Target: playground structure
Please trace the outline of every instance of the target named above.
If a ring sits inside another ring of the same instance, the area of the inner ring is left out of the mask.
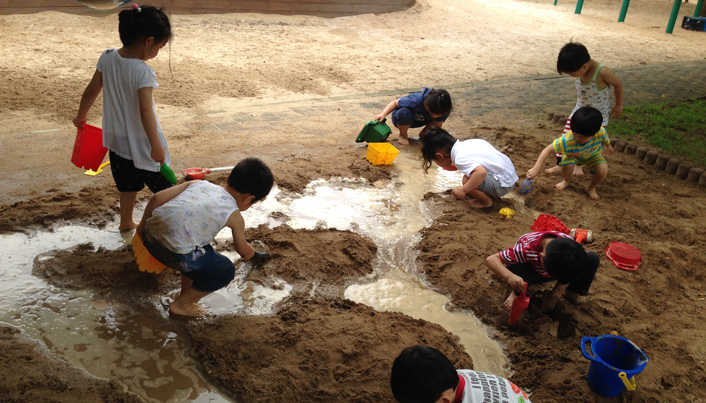
[[[678,16],[681,5],[682,0],[674,0],[674,4],[672,9],[667,28],[666,33],[671,34],[673,33],[673,29]],[[628,9],[631,0],[623,0],[623,2],[618,20],[618,22],[624,22]],[[704,0],[698,0],[694,13],[694,17],[699,17],[702,9]],[[577,0],[575,14],[581,14],[583,6],[584,0]],[[554,5],[556,6],[559,0],[554,0]]]
[[[386,13],[405,10],[415,4],[415,0],[387,0],[383,1],[369,0],[271,0],[249,1],[221,0],[143,0],[136,3],[166,8],[172,13],[183,14],[230,13],[255,13],[293,15],[309,15],[323,17],[334,17],[372,13]],[[132,0],[0,0],[0,15],[7,14],[26,14],[47,11],[57,11],[80,14],[112,13],[115,8],[130,2]]]

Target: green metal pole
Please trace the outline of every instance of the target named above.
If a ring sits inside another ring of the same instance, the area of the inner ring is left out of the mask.
[[[622,6],[618,22],[624,22],[628,9],[630,1],[631,0],[624,0]],[[702,1],[704,0],[700,0]]]
[[[559,0],[555,0],[554,3],[555,7],[557,5],[557,1]],[[704,0],[699,0],[702,1]]]
[[[673,29],[678,15],[681,4],[681,0],[675,0],[674,4],[667,28],[666,33],[671,34],[673,33]]]
[[[698,0],[697,5],[695,9],[694,17],[699,17],[703,6],[703,1],[705,0]]]
[[[578,0],[577,3],[575,11],[575,14],[581,14],[581,12],[583,4],[583,0]]]

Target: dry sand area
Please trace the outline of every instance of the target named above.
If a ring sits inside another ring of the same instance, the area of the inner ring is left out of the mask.
[[[557,193],[551,186],[559,179],[541,175],[525,201],[527,208],[508,221],[500,218],[497,210],[512,204],[505,200],[488,209],[474,211],[445,192],[427,194],[422,203],[442,213],[421,234],[418,259],[424,284],[451,298],[449,309],[472,310],[490,329],[510,359],[513,382],[530,392],[532,402],[706,402],[706,342],[703,336],[706,193],[694,184],[682,182],[623,153],[608,157],[610,173],[599,189],[600,201],[590,201],[584,192],[590,178],[581,176],[568,189]],[[585,1],[582,16],[572,14],[576,2],[521,0],[422,0],[406,12],[333,18],[245,14],[191,15],[173,14],[174,40],[150,65],[155,68],[160,86],[153,94],[176,168],[231,165],[244,156],[259,156],[271,166],[279,187],[300,193],[312,179],[338,177],[364,178],[373,183],[391,182],[400,175],[396,167],[371,167],[351,141],[364,122],[380,111],[372,108],[361,116],[351,116],[338,98],[328,114],[313,108],[305,118],[264,131],[245,129],[233,134],[207,130],[213,111],[254,116],[282,110],[284,105],[307,107],[314,98],[361,96],[374,92],[554,73],[557,50],[571,38],[586,44],[594,58],[612,67],[702,59],[706,51],[705,35],[675,28],[673,36],[665,34],[672,0],[633,0],[625,23],[617,24],[621,0]],[[153,317],[188,343],[186,354],[196,362],[204,377],[235,402],[283,400],[295,402],[393,402],[388,383],[391,361],[406,345],[427,344],[443,350],[459,368],[473,368],[472,360],[454,336],[438,325],[397,313],[383,312],[343,299],[345,285],[370,280],[377,246],[359,233],[329,229],[299,230],[284,227],[248,229],[247,237],[267,242],[275,259],[254,277],[264,284],[280,278],[293,286],[292,293],[271,316],[222,315],[195,322],[169,321],[154,300],[179,286],[174,272],[156,276],[138,271],[129,248],[96,251],[85,245],[54,252],[51,258],[36,259],[30,271],[53,287],[94,293],[96,301],[115,301]],[[80,15],[47,12],[35,14],[0,16],[0,210],[0,229],[6,233],[50,228],[68,223],[104,226],[116,216],[118,198],[109,171],[93,179],[69,163],[75,130],[70,123],[102,49],[119,46],[116,15]],[[529,209],[558,216],[567,226],[593,229],[597,240],[586,247],[600,254],[602,262],[587,301],[578,307],[561,300],[550,314],[539,312],[541,286],[531,289],[532,303],[515,327],[507,327],[508,312],[501,306],[508,288],[483,265],[485,257],[511,246],[534,222]],[[21,327],[0,326],[0,401],[143,402],[114,379],[100,380],[60,360],[63,353],[23,336]],[[607,334],[614,330],[631,340],[651,358],[644,372],[637,376],[637,390],[606,399],[591,391],[584,380],[589,363],[580,352],[580,337]],[[545,145],[559,134],[559,128],[541,121],[494,113],[471,121],[451,116],[445,126],[460,139],[485,138],[513,159],[520,178]],[[610,241],[628,242],[641,250],[644,262],[637,272],[619,271],[602,253]],[[100,123],[100,101],[89,114],[89,123]],[[414,143],[400,152],[419,155],[419,145]],[[685,4],[681,14],[693,14],[693,4]],[[208,178],[223,182],[223,174]]]

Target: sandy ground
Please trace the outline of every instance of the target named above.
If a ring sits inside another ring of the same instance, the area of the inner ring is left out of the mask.
[[[556,8],[548,1],[454,1],[426,0],[404,12],[330,19],[255,15],[172,15],[176,33],[171,47],[152,62],[161,84],[154,97],[173,157],[181,167],[229,165],[247,155],[261,156],[273,169],[278,185],[299,192],[313,179],[340,176],[365,177],[372,182],[396,177],[395,167],[371,167],[364,159],[364,149],[350,147],[350,126],[375,116],[342,117],[340,121],[313,113],[306,122],[279,126],[276,133],[227,136],[201,129],[211,124],[205,115],[214,110],[276,111],[280,102],[408,88],[554,73],[557,49],[572,38],[587,45],[594,58],[612,67],[701,59],[706,50],[703,34],[675,29],[673,36],[664,33],[672,1],[660,0],[632,2],[626,23],[616,24],[621,2],[604,0],[586,2],[581,17],[573,14],[574,3],[560,0]],[[588,301],[579,308],[562,301],[550,315],[540,314],[536,298],[517,326],[509,330],[502,304],[507,289],[482,265],[485,257],[510,245],[531,226],[531,213],[522,211],[510,221],[500,221],[496,208],[475,212],[444,194],[430,194],[426,201],[446,211],[425,233],[419,248],[426,282],[449,296],[456,307],[473,310],[484,322],[494,326],[513,364],[513,382],[532,391],[534,402],[697,402],[705,400],[704,343],[699,324],[704,322],[703,264],[705,195],[697,186],[679,182],[623,153],[609,159],[611,170],[598,202],[589,202],[584,193],[585,176],[559,194],[550,188],[556,178],[540,177],[526,202],[530,209],[556,215],[567,225],[593,229],[598,240],[587,248],[601,253],[609,241],[626,241],[641,249],[646,263],[635,274],[617,270],[604,256]],[[191,341],[190,353],[209,379],[239,401],[264,401],[284,396],[291,401],[393,401],[387,386],[390,362],[404,346],[420,343],[437,346],[460,367],[472,367],[471,360],[449,333],[435,325],[398,314],[382,313],[342,299],[343,285],[367,275],[376,249],[368,239],[343,231],[256,228],[247,235],[267,241],[276,259],[253,276],[265,282],[271,275],[295,284],[295,292],[272,317],[216,317],[201,323],[173,323],[176,332]],[[117,194],[109,174],[89,179],[68,162],[75,132],[70,123],[101,50],[118,45],[117,18],[41,12],[35,15],[0,16],[0,52],[13,56],[0,58],[0,167],[5,171],[0,184],[0,230],[20,230],[67,220],[103,225],[116,213]],[[174,273],[157,276],[137,272],[129,250],[93,252],[89,247],[77,247],[35,264],[34,273],[61,287],[95,290],[96,294],[139,306],[160,318],[164,308],[151,298],[175,287]],[[633,393],[607,400],[590,391],[584,379],[588,364],[577,347],[581,336],[595,336],[615,330],[636,343],[652,358]],[[558,127],[498,114],[469,122],[451,117],[448,124],[459,138],[481,137],[506,150],[521,176],[542,148],[558,133]],[[33,392],[70,399],[66,391],[84,388],[87,397],[96,382],[85,376],[78,386],[53,381],[57,363],[40,351],[32,368],[48,375],[31,381]],[[29,360],[3,346],[0,388],[0,400],[27,401],[27,379],[15,373],[15,361]],[[1,342],[28,349],[15,330],[3,328]],[[100,101],[89,114],[89,122],[100,123]],[[683,5],[682,13],[693,14],[693,5]],[[310,299],[312,281],[321,285]],[[417,144],[401,151],[418,154]],[[98,265],[105,268],[99,273],[85,268]]]

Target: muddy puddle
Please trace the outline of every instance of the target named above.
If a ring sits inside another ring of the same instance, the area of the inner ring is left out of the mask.
[[[110,303],[94,298],[89,291],[75,291],[58,288],[31,274],[33,260],[52,259],[48,251],[65,249],[89,242],[96,248],[115,250],[129,243],[130,236],[121,236],[114,223],[103,229],[77,226],[59,226],[48,232],[4,234],[0,239],[7,253],[0,257],[0,292],[5,296],[0,303],[0,321],[20,327],[30,337],[43,341],[58,357],[99,377],[117,380],[145,400],[157,402],[218,402],[231,401],[205,381],[192,361],[185,356],[186,343],[155,318],[118,303]],[[396,179],[370,184],[364,180],[346,179],[317,180],[310,184],[301,195],[274,189],[266,200],[243,213],[248,228],[265,224],[273,228],[285,223],[293,229],[333,228],[352,231],[372,239],[379,249],[373,263],[375,271],[359,284],[349,284],[344,293],[346,298],[368,305],[379,311],[396,311],[440,325],[458,337],[474,363],[474,369],[506,376],[510,374],[509,364],[499,345],[488,337],[482,324],[467,311],[447,310],[448,298],[428,289],[416,264],[415,246],[420,240],[419,231],[430,224],[436,215],[432,204],[422,201],[427,191],[440,192],[460,184],[461,173],[432,169],[427,176],[421,173],[419,160],[403,153],[395,160],[395,168],[401,172]],[[273,312],[276,305],[291,293],[293,286],[282,280],[274,280],[266,286],[246,280],[250,268],[244,263],[237,267],[236,278],[229,286],[204,298],[203,302],[213,314],[267,315]],[[222,250],[231,233],[227,230],[216,236],[217,249]],[[223,252],[232,259],[238,258],[237,252]],[[522,199],[512,201],[522,208]]]

